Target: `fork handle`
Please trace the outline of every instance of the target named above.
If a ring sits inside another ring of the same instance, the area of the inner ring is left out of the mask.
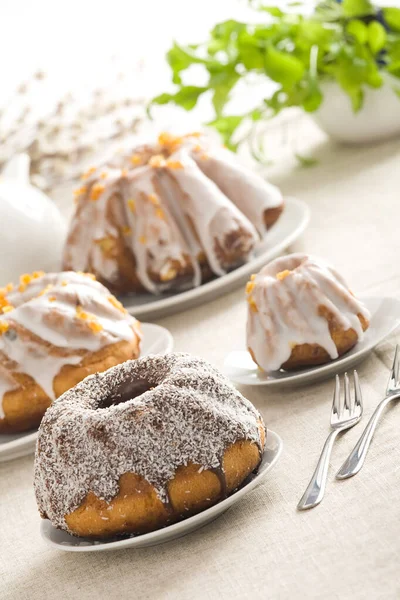
[[[328,436],[322,450],[318,463],[311,479],[302,497],[297,506],[298,510],[306,510],[317,506],[321,501],[325,492],[329,461],[333,445],[336,437],[340,431],[340,429],[335,429]]]
[[[383,399],[378,405],[354,448],[339,470],[335,477],[338,479],[344,479],[352,477],[360,471],[363,465],[378,422],[383,411],[386,406],[391,400],[399,397],[398,394],[389,396]]]

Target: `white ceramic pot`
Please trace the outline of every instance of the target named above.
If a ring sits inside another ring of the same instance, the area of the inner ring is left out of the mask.
[[[43,193],[29,183],[29,156],[22,154],[14,157],[3,170],[0,179],[0,286],[4,285],[11,281],[17,282],[20,274],[29,273],[36,270],[53,271],[59,271],[61,267],[61,256],[66,233],[66,224],[54,203]]]
[[[400,134],[400,99],[393,89],[394,85],[400,88],[400,80],[385,75],[383,87],[377,89],[371,88],[365,88],[364,103],[360,111],[356,113],[353,111],[349,97],[343,91],[335,82],[324,82],[321,87],[324,97],[321,107],[312,115],[317,125],[336,141],[351,144],[362,144],[386,139]]]

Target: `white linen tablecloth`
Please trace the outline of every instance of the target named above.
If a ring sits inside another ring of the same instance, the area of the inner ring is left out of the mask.
[[[400,406],[390,407],[385,413],[362,472],[352,480],[337,482],[333,475],[354,444],[385,387],[397,337],[390,338],[358,367],[364,391],[365,415],[360,425],[343,435],[334,448],[326,496],[320,507],[308,512],[296,512],[296,504],[307,483],[329,429],[332,380],[292,390],[241,389],[262,413],[269,428],[279,433],[285,443],[282,458],[263,485],[253,491],[215,522],[192,534],[165,545],[144,549],[92,554],[67,554],[47,547],[39,535],[39,520],[32,488],[33,455],[0,465],[0,599],[11,600],[130,598],[174,599],[313,598],[387,599],[400,597],[398,554],[400,543]],[[400,144],[398,140],[368,148],[338,148],[322,140],[316,149],[320,162],[312,169],[299,169],[290,163],[274,171],[274,180],[287,193],[306,200],[312,210],[311,224],[300,242],[293,249],[314,253],[332,261],[348,280],[355,291],[400,296],[400,185]],[[158,321],[174,334],[176,350],[192,352],[221,367],[226,353],[239,344],[243,335],[246,309],[242,289],[202,306]]]

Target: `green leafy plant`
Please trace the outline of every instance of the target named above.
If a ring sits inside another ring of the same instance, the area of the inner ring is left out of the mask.
[[[172,71],[172,81],[178,87],[174,93],[164,93],[154,98],[150,104],[173,103],[187,110],[193,109],[203,94],[210,92],[216,118],[210,123],[221,135],[227,145],[233,149],[238,145],[233,142],[235,131],[245,121],[252,123],[272,117],[287,107],[299,107],[310,113],[316,111],[323,101],[322,82],[326,80],[336,81],[348,96],[354,111],[362,109],[365,88],[378,88],[383,85],[383,71],[399,79],[400,91],[400,8],[377,8],[368,0],[327,0],[317,3],[311,15],[305,15],[301,2],[294,2],[284,11],[277,7],[267,6],[263,0],[254,0],[250,3],[255,10],[265,13],[265,23],[249,24],[233,20],[217,23],[204,43],[181,46],[175,43],[166,56]],[[276,84],[262,102],[243,114],[228,114],[228,104],[232,91],[239,82],[253,81],[258,78],[267,78]],[[184,81],[185,72],[194,65],[200,65],[207,73],[207,82],[202,86],[186,85]]]

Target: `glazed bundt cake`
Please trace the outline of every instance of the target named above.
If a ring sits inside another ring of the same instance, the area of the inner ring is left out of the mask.
[[[337,358],[353,347],[362,337],[364,331],[368,328],[370,315],[363,303],[357,300],[342,277],[337,271],[320,259],[302,254],[293,254],[276,259],[262,269],[257,275],[253,275],[246,288],[248,304],[247,337],[247,346],[253,359],[262,370],[269,371],[302,367],[321,364]]]
[[[238,163],[233,154],[199,134],[192,134],[178,138],[163,134],[156,146],[141,146],[126,156],[117,157],[114,162],[97,169],[90,169],[83,177],[85,182],[77,191],[77,204],[64,251],[64,269],[88,270],[112,290],[121,293],[147,291],[153,293],[190,288],[215,275],[221,275],[248,261],[261,236],[277,219],[282,211],[283,201],[279,190]]]
[[[140,334],[138,322],[128,314],[116,298],[90,274],[67,272],[46,274],[38,272],[31,275],[24,275],[15,289],[11,284],[0,292],[0,390],[0,434],[26,430],[39,425],[45,411],[54,399],[90,374],[103,370],[139,355]]]
[[[39,431],[35,462],[35,493],[41,517],[49,519],[54,526],[77,536],[104,537],[127,534],[138,534],[157,529],[198,512],[218,502],[237,488],[259,465],[263,452],[266,432],[261,415],[218,371],[205,361],[186,354],[174,353],[162,356],[150,356],[116,366],[103,373],[90,376],[56,400],[43,418]]]

